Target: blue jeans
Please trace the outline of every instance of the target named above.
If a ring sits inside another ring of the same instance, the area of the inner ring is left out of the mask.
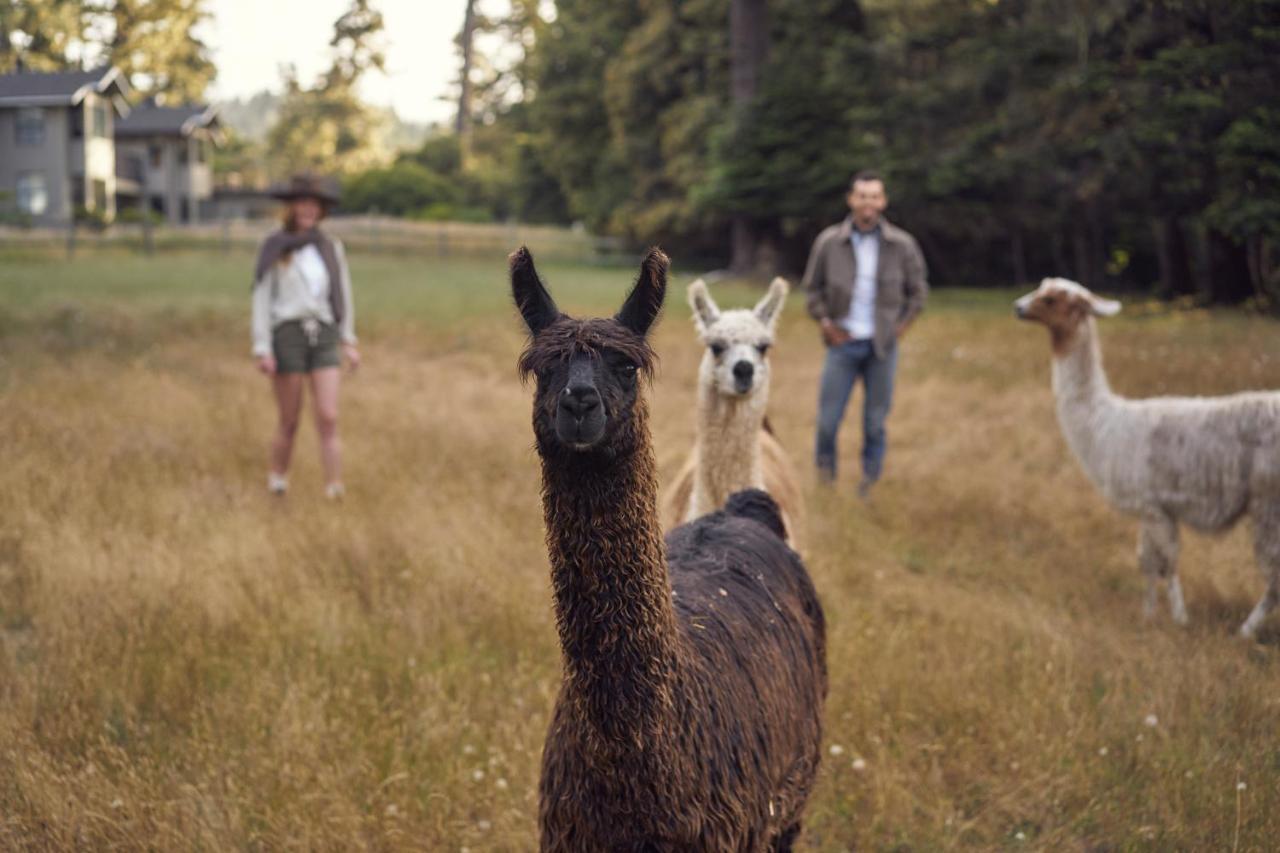
[[[838,431],[855,384],[861,376],[865,389],[863,420],[864,438],[861,457],[863,477],[873,482],[880,477],[887,448],[885,422],[890,411],[897,358],[896,341],[884,358],[877,357],[871,340],[853,340],[837,346],[828,347],[821,379],[815,453],[817,468],[824,475],[833,479],[836,471]]]

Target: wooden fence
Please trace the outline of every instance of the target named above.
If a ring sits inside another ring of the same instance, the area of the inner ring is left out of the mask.
[[[350,250],[448,257],[505,255],[522,244],[527,244],[543,259],[599,264],[633,263],[636,255],[621,240],[592,235],[581,229],[504,223],[419,222],[379,216],[335,216],[326,222],[326,229],[340,238]],[[277,225],[273,220],[230,219],[193,225],[174,226],[145,223],[117,223],[102,229],[85,225],[29,228],[0,226],[0,248],[17,247],[64,253],[69,256],[82,252],[108,248],[149,254],[177,250],[250,251]]]

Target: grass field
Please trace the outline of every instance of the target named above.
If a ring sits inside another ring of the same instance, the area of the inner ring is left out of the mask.
[[[0,257],[0,849],[528,850],[534,848],[538,761],[559,670],[529,415],[529,394],[514,373],[522,333],[508,304],[503,262],[353,258],[365,367],[342,391],[349,497],[338,507],[322,500],[314,432],[305,425],[288,500],[270,500],[263,489],[265,445],[274,420],[267,386],[247,360],[248,256],[92,254],[69,262],[14,252]],[[1219,540],[1188,535],[1181,563],[1193,626],[1141,622],[1135,523],[1111,512],[1072,461],[1052,414],[1046,334],[1011,319],[1008,292],[939,292],[904,346],[887,476],[870,505],[852,497],[858,428],[842,433],[845,467],[838,491],[819,491],[808,465],[821,348],[794,295],[776,345],[772,421],[803,472],[809,505],[808,563],[828,613],[831,681],[825,762],[807,820],[804,849],[1276,850],[1280,837],[1280,617],[1250,646],[1232,636],[1261,591],[1245,527]],[[1111,381],[1123,394],[1208,393],[1280,386],[1280,327],[1264,319],[1133,306],[1102,328]],[[666,317],[655,335],[663,365],[651,391],[661,474],[670,479],[690,447],[697,350],[682,294],[692,272],[678,267]],[[545,270],[561,306],[582,313],[614,310],[630,273],[552,266]],[[753,294],[720,287],[720,304],[744,304]]]

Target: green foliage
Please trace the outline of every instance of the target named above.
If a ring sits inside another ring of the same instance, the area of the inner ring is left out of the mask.
[[[114,0],[93,2],[84,3],[92,16],[101,16],[109,20],[111,36],[105,45],[106,59],[124,72],[137,92],[144,96],[156,96],[159,101],[172,104],[195,103],[201,101],[216,72],[208,47],[196,34],[199,26],[211,17],[204,0]]]
[[[148,222],[154,225],[162,224],[165,220],[164,215],[148,208],[141,208],[131,206],[118,209],[115,221],[117,224],[138,225]]]
[[[351,7],[336,21],[331,41],[332,61],[330,68],[310,87],[303,86],[291,68],[285,71],[285,93],[279,105],[276,121],[268,133],[267,146],[271,173],[278,176],[303,169],[332,174],[350,174],[385,163],[390,157],[383,140],[385,117],[365,104],[358,96],[357,83],[366,72],[383,70],[384,58],[378,42],[383,26],[381,14],[371,9],[367,0],[353,0]]]
[[[426,209],[453,205],[460,199],[457,185],[439,174],[415,162],[401,161],[389,167],[371,169],[355,175],[346,181],[343,188],[343,209],[355,212],[376,212],[396,216],[407,216],[420,213]]]
[[[162,102],[181,104],[199,101],[216,73],[209,50],[196,34],[201,24],[209,18],[206,0],[0,0],[0,74],[13,70],[19,58],[30,70],[53,71],[89,64],[113,64],[121,69],[138,95],[155,97]]]
[[[13,71],[20,57],[25,67],[35,71],[55,71],[68,67],[68,54],[74,43],[81,39],[84,31],[84,4],[79,0],[0,0],[0,74]]]
[[[73,213],[75,223],[79,226],[83,226],[95,231],[101,231],[111,224],[105,213],[98,209],[90,209],[83,206],[77,206]]]
[[[713,248],[724,258],[728,221],[743,217],[780,244],[784,265],[799,266],[815,231],[843,214],[844,186],[853,170],[875,167],[887,176],[893,216],[920,236],[937,282],[1021,281],[1048,273],[1071,275],[1095,287],[1150,286],[1207,300],[1232,301],[1254,292],[1277,240],[1275,80],[1280,80],[1280,2],[1273,0],[1126,0],[1102,5],[1013,0],[1007,2],[770,0],[770,54],[755,101],[740,111],[729,106],[727,37],[729,0],[653,0],[607,4],[562,0],[525,59],[530,152],[564,196],[568,216],[639,242],[662,240],[677,249]],[[522,169],[517,184],[537,169]]]

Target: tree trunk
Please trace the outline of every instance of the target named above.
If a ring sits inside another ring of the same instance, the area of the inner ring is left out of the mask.
[[[1073,267],[1075,276],[1079,282],[1087,288],[1094,289],[1097,283],[1092,280],[1092,267],[1088,233],[1085,223],[1077,220],[1072,230]]]
[[[1208,233],[1208,297],[1213,304],[1239,304],[1255,294],[1251,279],[1247,248],[1231,240],[1227,235],[1215,230]]]
[[[1090,262],[1089,276],[1092,283],[1089,287],[1100,288],[1104,286],[1106,279],[1106,270],[1107,262],[1105,233],[1103,219],[1100,214],[1098,200],[1094,199],[1089,205],[1087,212],[1089,262]]]
[[[731,101],[735,112],[740,120],[757,94],[760,74],[767,56],[769,37],[767,0],[732,0],[730,10]],[[757,232],[747,214],[733,214],[731,222],[732,247],[730,269],[734,274],[745,275],[755,272],[757,248]]]
[[[472,95],[473,87],[471,79],[473,61],[474,39],[476,27],[475,0],[467,0],[465,10],[463,26],[457,38],[462,60],[459,80],[460,86],[455,124],[455,131],[464,164],[469,155],[472,118]]]
[[[1196,291],[1190,266],[1185,234],[1181,224],[1174,216],[1165,216],[1153,221],[1152,226],[1155,238],[1159,271],[1158,296],[1168,299],[1191,294]]]
[[[1011,262],[1014,284],[1020,286],[1025,284],[1029,281],[1023,231],[1019,228],[1015,228],[1012,234],[1011,251]]]
[[[1052,235],[1051,244],[1051,253],[1055,271],[1054,275],[1065,275],[1068,268],[1068,264],[1064,250],[1062,236],[1060,231],[1055,229]]]

